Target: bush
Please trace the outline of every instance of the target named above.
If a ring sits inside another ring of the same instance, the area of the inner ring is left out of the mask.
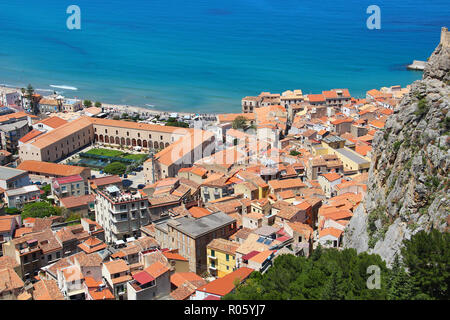
[[[25,204],[22,214],[22,219],[24,219],[30,217],[41,218],[50,216],[54,215],[58,215],[59,211],[49,203],[45,201],[42,201],[38,202]]]
[[[119,162],[113,162],[104,167],[104,172],[108,174],[117,175],[121,175],[125,173],[126,171],[126,166],[123,164]]]

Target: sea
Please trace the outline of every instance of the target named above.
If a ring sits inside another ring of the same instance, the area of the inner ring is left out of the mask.
[[[369,0],[321,0],[311,1],[289,0],[63,0],[0,0],[0,84],[21,87],[31,84],[34,88],[78,98],[107,103],[140,106],[158,110],[209,113],[240,112],[241,98],[265,91],[280,93],[286,90],[301,89],[305,95],[335,88],[348,88],[354,97],[364,97],[367,90],[394,85],[405,86],[422,77],[422,72],[406,70],[406,65],[415,60],[426,60],[439,43],[441,26],[450,27],[450,8],[448,0]],[[380,10],[380,29],[369,29],[366,22],[374,12],[367,12],[370,5],[376,5]],[[80,29],[68,29],[67,20],[73,18],[72,11],[67,12],[69,5],[76,5],[80,10]]]

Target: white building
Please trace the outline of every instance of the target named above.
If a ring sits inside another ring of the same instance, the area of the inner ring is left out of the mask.
[[[105,230],[105,242],[112,243],[119,240],[126,240],[127,238],[134,237],[138,238],[140,235],[140,228],[150,223],[148,207],[149,205],[148,198],[137,192],[132,193],[123,191],[115,186],[109,186],[102,190],[98,190],[96,200],[95,210],[96,220]]]

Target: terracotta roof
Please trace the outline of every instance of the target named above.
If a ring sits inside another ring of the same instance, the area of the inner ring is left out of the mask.
[[[319,238],[321,238],[327,235],[330,235],[336,238],[339,238],[343,232],[343,230],[340,230],[335,228],[329,227],[331,228],[326,228],[319,231]]]
[[[33,228],[29,227],[21,227],[23,228],[19,228],[15,230],[14,238],[20,237],[26,234],[33,232]]]
[[[272,255],[275,251],[271,250],[267,250],[262,252],[261,252],[248,259],[250,261],[257,262],[255,263],[261,264],[265,261],[266,261],[268,257]]]
[[[184,282],[189,281],[204,281],[206,285],[206,281],[200,277],[200,276],[193,272],[177,272],[172,275],[171,274],[170,280],[173,285],[177,287],[181,286]]]
[[[0,293],[11,291],[22,288],[24,285],[24,283],[13,269],[9,268],[3,268],[5,269],[0,269]]]
[[[341,175],[337,173],[333,172],[329,173],[323,174],[321,175],[327,180],[331,182],[335,181],[341,178]]]
[[[323,94],[311,94],[307,95],[307,96],[310,102],[325,102],[325,98]]]
[[[25,135],[20,139],[19,138],[19,142],[26,143],[26,142],[31,140],[44,133],[38,130],[33,129]]]
[[[59,127],[40,136],[33,142],[30,143],[36,147],[41,149],[58,142],[63,138],[71,135],[77,132],[81,129],[86,128],[92,125],[87,118],[81,117],[73,121],[66,123]]]
[[[64,197],[60,199],[61,205],[61,206],[69,209],[87,205],[94,202],[96,197],[95,194],[89,194],[87,195]]]
[[[77,246],[79,248],[85,252],[87,253],[91,253],[99,251],[104,249],[108,246],[106,244],[97,238],[95,237],[91,237]]]
[[[145,271],[149,274],[155,278],[157,278],[169,271],[170,269],[166,266],[159,262],[155,262],[144,270]]]
[[[254,270],[246,267],[242,267],[228,274],[221,278],[215,280],[197,289],[199,291],[200,291],[220,296],[224,296],[232,291],[235,287],[235,282],[237,281],[241,282],[248,278]]]
[[[88,290],[89,294],[92,298],[94,300],[115,300],[115,298],[114,296],[108,288],[104,288],[101,290],[100,290],[98,288],[94,289]]]
[[[63,295],[59,289],[56,280],[40,280],[33,285],[34,290],[33,293],[33,299],[36,300],[64,300],[64,296]]]
[[[168,251],[165,251],[161,253],[169,260],[173,260],[188,261],[188,259],[184,257],[177,253]]]
[[[188,209],[189,213],[195,218],[199,218],[205,216],[210,215],[212,212],[204,208],[198,207],[190,207],[192,208]]]
[[[59,127],[63,125],[68,123],[68,121],[63,119],[56,116],[52,116],[52,117],[47,118],[36,123],[41,123],[50,127],[54,128],[54,129]]]
[[[197,287],[190,282],[189,281],[185,281],[185,282],[178,286],[178,288],[171,292],[170,295],[174,300],[185,300],[189,298],[196,290]]]
[[[217,238],[218,239],[213,239],[207,246],[207,248],[227,253],[234,255],[239,245],[238,243],[230,241],[225,239]]]
[[[9,256],[3,256],[1,257],[0,258],[0,269],[8,268],[12,269],[17,267],[21,265],[13,258]]]
[[[117,259],[103,264],[109,272],[110,274],[114,274],[118,273],[125,272],[129,271],[129,267],[125,261],[121,259]]]
[[[45,162],[34,160],[25,160],[18,165],[16,169],[24,170],[30,172],[35,172],[42,175],[57,176],[65,176],[78,175],[87,169],[83,167],[59,164],[49,162]]]
[[[294,179],[273,180],[268,181],[270,187],[275,190],[281,189],[299,188],[303,188],[307,186],[303,183],[301,179],[297,178],[292,178]]]

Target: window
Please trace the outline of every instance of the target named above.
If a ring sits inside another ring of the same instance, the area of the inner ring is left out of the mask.
[[[229,254],[226,254],[226,260],[228,263],[229,259]],[[228,266],[227,269],[228,271]]]
[[[211,250],[211,256],[214,257],[215,257],[215,250]]]

